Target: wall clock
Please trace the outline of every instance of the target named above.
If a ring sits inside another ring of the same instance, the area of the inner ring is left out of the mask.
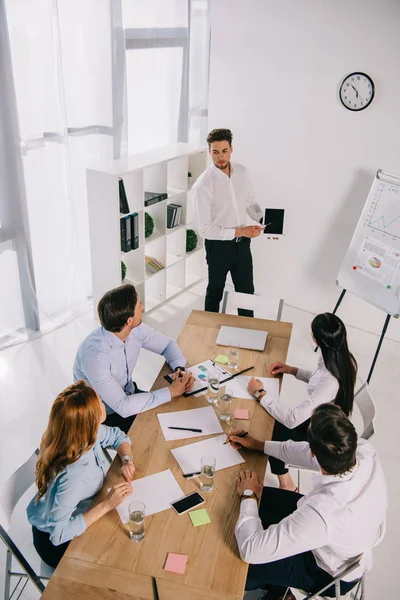
[[[363,110],[369,106],[374,98],[375,90],[374,82],[370,76],[364,73],[356,72],[346,76],[340,86],[339,92],[339,96],[342,103],[346,108],[352,111],[359,111]]]

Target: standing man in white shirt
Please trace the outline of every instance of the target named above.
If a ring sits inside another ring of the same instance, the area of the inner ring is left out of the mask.
[[[384,535],[387,504],[386,481],[376,452],[372,445],[363,439],[357,440],[357,435],[353,425],[338,406],[330,403],[318,406],[312,415],[308,433],[308,442],[263,442],[250,437],[238,438],[237,433],[229,435],[232,446],[237,448],[241,446],[273,456],[285,462],[320,471],[314,478],[312,491],[305,496],[286,490],[267,487],[263,489],[255,473],[241,472],[237,480],[237,492],[241,500],[240,514],[235,532],[241,558],[250,565],[245,589],[268,589],[267,600],[277,600],[283,597],[288,585],[313,593],[327,585],[343,570],[358,560],[360,565],[341,581],[341,594],[347,593],[372,563],[371,549],[381,541]],[[332,598],[335,594],[333,585],[323,594]],[[256,505],[262,494],[260,509]],[[295,597],[291,594],[286,596],[287,600]]]
[[[252,257],[250,247],[251,238],[259,237],[264,228],[260,226],[264,214],[256,201],[247,170],[244,166],[231,162],[232,146],[232,132],[228,129],[214,129],[208,134],[207,141],[213,163],[198,179],[192,189],[196,226],[200,235],[205,238],[206,257],[208,266],[208,283],[205,302],[205,311],[219,312],[219,305],[222,298],[227,275],[230,271],[236,292],[254,294]],[[241,316],[253,316],[253,311],[238,309]],[[245,226],[249,215],[255,224]]]

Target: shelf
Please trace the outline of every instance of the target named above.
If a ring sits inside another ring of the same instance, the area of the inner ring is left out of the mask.
[[[174,296],[183,291],[184,288],[182,287],[175,286],[167,283],[166,298],[169,299]]]
[[[154,242],[163,237],[165,237],[165,233],[159,230],[154,230],[156,231],[153,231],[152,235],[146,238],[145,239],[145,246],[147,246],[153,242]]]
[[[182,261],[185,257],[183,256],[167,253],[167,267],[173,266],[174,265]]]
[[[186,275],[185,286],[186,287],[190,286],[202,280],[202,276],[191,273],[190,273]]]
[[[171,235],[170,234],[183,229],[185,228],[185,226],[184,224],[180,224],[172,228],[167,228],[166,231],[167,235]]]
[[[142,285],[144,282],[144,280],[137,279],[131,278],[133,277],[126,276],[122,283],[125,284],[130,284],[136,287]]]
[[[194,250],[185,253],[187,258],[195,255],[200,251],[204,250],[203,249],[201,246],[197,246]]]

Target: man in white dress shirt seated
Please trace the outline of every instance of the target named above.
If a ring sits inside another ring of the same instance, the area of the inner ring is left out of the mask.
[[[98,308],[99,319],[102,326],[96,329],[85,338],[78,348],[73,370],[74,382],[83,379],[95,390],[105,404],[107,416],[105,424],[111,427],[118,427],[127,434],[137,414],[151,409],[170,401],[173,397],[177,397],[193,388],[194,379],[189,371],[185,372],[186,361],[177,343],[172,339],[152,329],[142,322],[143,306],[133,285],[127,284],[106,292],[99,302]],[[163,356],[174,372],[171,386],[149,392],[140,391],[132,378],[132,373],[136,365],[141,347]]]
[[[242,471],[237,479],[237,492],[241,500],[240,513],[235,532],[241,559],[250,564],[246,586],[247,591],[260,588],[266,590],[266,600],[276,600],[283,597],[289,585],[313,594],[328,584],[343,570],[355,561],[360,560],[360,566],[341,581],[341,594],[347,593],[354,586],[365,571],[371,568],[372,558],[371,549],[380,542],[384,535],[387,504],[387,493],[385,477],[374,447],[364,439],[357,439],[355,428],[339,407],[330,403],[320,405],[313,413],[308,432],[308,442],[263,442],[250,437],[239,438],[235,433],[228,437],[235,448],[243,447],[273,456],[285,462],[316,470],[312,491],[304,496],[291,491],[261,486],[255,473]],[[334,597],[333,585],[323,595]],[[291,593],[285,600],[294,597]],[[261,496],[259,511],[257,504]]]
[[[197,180],[192,189],[196,226],[199,233],[205,240],[205,245],[209,279],[205,301],[205,310],[218,313],[227,275],[230,271],[236,292],[254,294],[252,257],[250,247],[251,238],[258,237],[264,229],[260,224],[263,218],[263,213],[256,201],[247,170],[244,166],[230,161],[232,150],[232,132],[228,129],[213,129],[206,138],[213,163]],[[253,311],[239,309],[238,313],[243,316],[253,316]],[[246,226],[249,216],[253,223]]]

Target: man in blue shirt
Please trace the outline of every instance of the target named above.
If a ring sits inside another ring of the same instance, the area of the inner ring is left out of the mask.
[[[186,361],[177,343],[170,338],[150,328],[142,322],[143,307],[133,285],[123,285],[108,292],[102,297],[98,305],[98,314],[102,326],[94,330],[79,346],[73,369],[74,381],[84,379],[100,396],[106,407],[107,417],[105,424],[112,427],[118,427],[126,433],[132,424],[137,414],[163,404],[191,389],[194,382],[190,372],[184,372]],[[175,372],[171,386],[151,392],[140,392],[132,378],[132,373],[136,365],[139,353],[142,347],[162,355]]]

